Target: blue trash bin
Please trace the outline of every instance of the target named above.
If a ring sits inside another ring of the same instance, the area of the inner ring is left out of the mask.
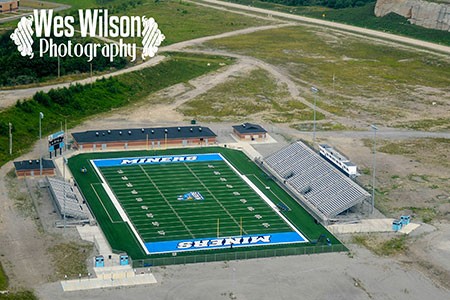
[[[403,226],[408,225],[410,222],[410,216],[408,215],[403,215],[403,217],[402,215],[400,219],[401,221]]]
[[[96,256],[95,259],[95,267],[104,267],[104,257],[102,256]]]
[[[120,255],[120,265],[129,265],[129,259],[128,255]]]
[[[397,231],[398,231],[402,228],[402,224],[401,220],[394,220],[392,224],[392,230]]]

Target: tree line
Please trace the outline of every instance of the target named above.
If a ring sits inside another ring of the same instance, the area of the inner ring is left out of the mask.
[[[13,41],[10,38],[12,31],[8,31],[0,36],[0,86],[13,86],[34,83],[44,82],[50,79],[58,76],[58,59],[55,57],[50,57],[45,53],[43,57],[39,57],[39,52],[34,50],[34,58],[22,57]],[[84,73],[90,72],[91,66],[86,57],[66,57],[60,58],[59,67],[61,76],[73,74]],[[127,62],[125,58],[116,57],[112,63],[108,58],[98,53],[96,58],[92,62],[92,71],[103,71],[111,68],[116,69],[120,69],[126,66]],[[55,43],[63,43],[67,44],[68,38],[53,38]],[[87,39],[81,40],[71,39],[73,43],[86,43]]]

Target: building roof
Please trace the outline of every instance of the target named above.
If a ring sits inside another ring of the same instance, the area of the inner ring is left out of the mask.
[[[18,171],[33,170],[40,170],[40,164],[39,159],[35,160],[30,160],[18,161],[14,162],[15,169]],[[51,160],[42,159],[42,168],[45,169],[54,169],[55,167],[54,162]]]
[[[72,133],[74,140],[78,143],[98,143],[119,142],[142,141],[148,140],[150,141],[154,140],[173,139],[211,138],[217,136],[212,130],[207,127],[195,126],[183,126],[181,127],[170,127],[148,128],[119,129],[103,130],[96,130]]]
[[[323,148],[331,154],[335,156],[339,161],[348,166],[357,166],[350,161],[350,160],[335,149],[327,144],[319,144],[319,146]]]
[[[259,125],[250,123],[244,123],[240,125],[236,125],[232,126],[238,133],[243,134],[262,133],[266,133],[267,131]]]

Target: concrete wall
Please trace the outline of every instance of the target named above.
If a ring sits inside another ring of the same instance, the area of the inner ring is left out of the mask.
[[[446,3],[435,3],[418,0],[377,0],[374,13],[377,17],[381,17],[391,13],[395,13],[408,19],[410,23],[427,28],[436,29],[446,31],[450,31],[450,4]]]
[[[242,140],[251,140],[253,136],[253,139],[262,139],[266,138],[266,133],[260,133],[246,134],[242,134],[237,131],[238,130],[233,129],[233,133]]]
[[[216,143],[216,137],[211,137],[209,138],[201,140],[200,138],[192,139],[167,139],[167,141],[163,140],[149,140],[148,142],[144,140],[125,142],[119,142],[97,143],[85,143],[77,144],[75,141],[74,145],[76,148],[85,150],[90,149],[95,149],[96,151],[100,151],[103,149],[111,149],[124,150],[128,149],[137,148],[141,149],[143,148],[154,149],[165,148],[166,145],[172,147],[177,146],[181,147],[188,146],[193,146],[212,145]]]
[[[40,170],[38,169],[36,170],[26,170],[16,171],[16,174],[18,178],[28,177],[33,176],[39,176],[40,174]],[[55,176],[55,169],[43,169],[43,173],[42,171],[43,176]]]

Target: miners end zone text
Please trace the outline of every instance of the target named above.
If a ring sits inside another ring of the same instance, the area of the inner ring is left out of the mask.
[[[171,253],[202,250],[258,246],[277,245],[309,242],[306,238],[286,217],[281,214],[276,205],[249,180],[246,176],[242,174],[219,153],[210,153],[206,154],[172,155],[102,159],[92,159],[90,162],[101,180],[101,185],[105,191],[124,222],[127,223],[142,248],[147,255],[154,254]],[[147,164],[195,163],[196,162],[207,162],[210,161],[223,161],[268,205],[273,209],[276,213],[292,230],[292,232],[286,232],[263,234],[265,233],[247,235],[219,237],[204,237],[196,239],[188,239],[168,241],[152,242],[146,242],[142,239],[137,230],[111,189],[99,168],[104,167],[125,167],[130,165]]]

